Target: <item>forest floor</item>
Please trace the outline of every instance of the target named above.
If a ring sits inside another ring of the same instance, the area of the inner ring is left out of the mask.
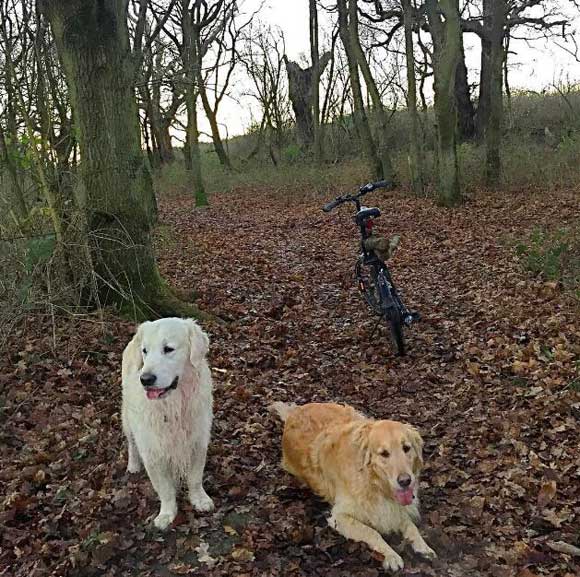
[[[538,226],[559,227],[578,218],[578,190],[543,194],[483,194],[473,197],[460,209],[445,211],[428,200],[377,192],[371,198],[384,212],[376,224],[379,232],[401,234],[401,247],[392,261],[392,272],[408,305],[422,314],[423,320],[406,333],[410,353],[403,358],[394,357],[384,328],[369,339],[374,324],[352,280],[357,238],[347,207],[326,216],[319,208],[329,195],[291,190],[284,192],[263,188],[212,195],[210,208],[192,211],[190,197],[163,200],[157,244],[162,272],[177,288],[196,293],[198,305],[227,322],[204,324],[212,339],[210,357],[215,384],[215,419],[204,485],[217,504],[214,514],[195,515],[182,497],[178,519],[169,533],[161,534],[149,526],[159,504],[145,474],[128,475],[120,419],[120,356],[135,326],[115,318],[30,316],[14,327],[0,361],[0,577],[157,575],[374,577],[383,573],[380,560],[361,544],[346,541],[327,526],[328,507],[279,468],[281,425],[266,409],[273,400],[346,402],[374,417],[404,420],[418,426],[425,440],[425,468],[422,481],[423,535],[440,556],[432,564],[403,549],[406,576],[570,577],[580,574],[579,552],[563,553],[561,543],[580,547],[580,329],[578,301],[554,284],[528,274],[515,255],[514,244]]]

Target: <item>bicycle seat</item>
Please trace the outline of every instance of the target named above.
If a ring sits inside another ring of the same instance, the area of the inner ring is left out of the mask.
[[[366,207],[362,207],[356,214],[356,221],[359,226],[367,219],[375,217],[380,217],[381,213],[380,209],[376,207],[370,208]]]

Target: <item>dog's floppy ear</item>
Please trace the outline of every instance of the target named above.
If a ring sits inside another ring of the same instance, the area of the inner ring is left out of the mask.
[[[406,425],[407,433],[407,438],[414,450],[417,458],[416,459],[414,468],[418,470],[423,466],[423,449],[424,443],[422,438],[419,432],[414,427],[410,425]]]
[[[357,427],[354,431],[353,440],[362,458],[362,463],[363,467],[369,467],[371,460],[371,453],[369,440],[369,436],[371,425],[371,423],[366,422],[357,426]]]
[[[128,343],[123,352],[122,359],[122,374],[123,380],[128,373],[137,371],[141,369],[143,365],[143,359],[141,351],[142,343],[142,336],[143,324],[138,327],[138,328],[136,333],[130,342]]]
[[[209,339],[207,335],[193,319],[187,319],[187,323],[189,328],[190,350],[190,362],[195,367],[204,359],[208,352],[209,348]]]

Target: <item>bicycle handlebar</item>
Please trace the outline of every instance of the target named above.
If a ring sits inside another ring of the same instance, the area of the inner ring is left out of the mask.
[[[325,212],[329,212],[335,208],[337,206],[343,202],[342,199],[338,198],[324,205],[322,209]]]
[[[391,181],[381,180],[382,181],[370,182],[360,187],[358,193],[354,195],[347,194],[338,197],[323,206],[322,210],[325,212],[329,212],[344,202],[353,201],[362,196],[379,188],[390,188],[394,185]]]
[[[371,182],[364,185],[359,189],[359,194],[365,194],[379,188],[387,188],[391,186],[392,182],[385,180],[380,180],[382,181]]]

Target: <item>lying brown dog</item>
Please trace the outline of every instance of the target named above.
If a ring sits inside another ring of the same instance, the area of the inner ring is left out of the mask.
[[[422,440],[418,432],[409,425],[393,421],[368,419],[350,407],[333,404],[313,403],[299,406],[277,402],[270,407],[285,421],[283,437],[283,468],[309,486],[313,491],[332,504],[332,515],[328,523],[345,537],[366,543],[374,550],[384,555],[383,567],[388,570],[403,569],[403,559],[386,542],[380,535],[398,531],[411,545],[414,551],[431,558],[436,557],[435,552],[426,544],[415,524],[419,517],[418,505],[419,475],[422,465]]]

